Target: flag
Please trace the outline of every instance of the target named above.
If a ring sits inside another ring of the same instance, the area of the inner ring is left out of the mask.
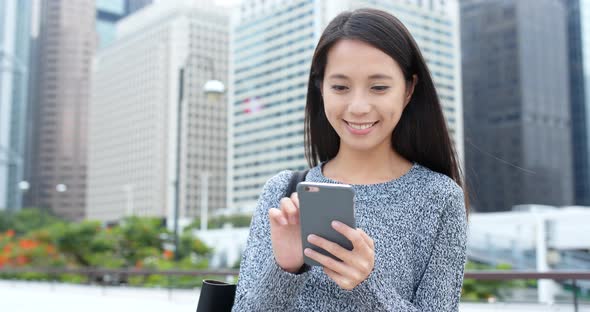
[[[256,97],[251,97],[244,100],[245,105],[244,112],[246,114],[252,114],[261,111],[264,106],[263,105],[258,96],[254,96]]]

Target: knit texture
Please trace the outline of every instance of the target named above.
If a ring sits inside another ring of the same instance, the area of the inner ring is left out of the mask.
[[[451,178],[415,163],[405,175],[388,182],[368,185],[352,185],[355,192],[355,216],[356,226],[362,229],[375,241],[375,267],[366,280],[350,291],[342,289],[324,273],[321,267],[313,267],[302,274],[292,274],[282,270],[275,261],[272,250],[268,212],[271,207],[278,207],[293,173],[289,171],[283,171],[268,180],[263,189],[253,216],[247,246],[243,255],[233,311],[451,311],[458,311],[458,307],[466,257],[466,243],[467,223],[463,191]],[[305,181],[329,183],[340,183],[323,176],[321,164],[311,169]]]

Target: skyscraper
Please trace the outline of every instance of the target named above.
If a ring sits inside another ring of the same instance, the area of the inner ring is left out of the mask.
[[[84,218],[86,178],[86,139],[87,111],[89,99],[91,60],[95,50],[96,41],[95,22],[95,3],[90,0],[42,0],[38,59],[36,97],[34,113],[35,127],[33,135],[36,139],[30,173],[30,204],[39,207],[52,209],[54,213],[69,219],[76,220]]]
[[[568,41],[570,80],[571,113],[572,123],[572,145],[574,188],[574,204],[590,206],[590,5],[589,1],[573,0],[564,0],[568,16]]]
[[[304,0],[276,1],[247,0],[242,2],[241,7],[233,21],[231,94],[229,121],[230,125],[228,199],[237,208],[252,209],[266,180],[281,170],[288,169],[298,170],[307,166],[304,156],[303,136],[305,100],[310,64],[315,46],[324,28],[340,12],[362,7],[371,7],[387,11],[398,17],[406,25],[417,41],[427,61],[439,94],[451,136],[462,160],[463,149],[460,60],[458,9],[455,1],[383,0],[364,1]]]
[[[562,2],[557,0],[519,1],[507,0],[471,0],[461,2],[464,109],[465,113],[466,169],[473,197],[474,208],[480,212],[510,210],[514,204],[527,204],[570,205],[572,201],[572,175],[568,69],[565,10]]]
[[[96,0],[96,27],[99,38],[99,48],[105,47],[113,41],[115,36],[115,25],[119,20],[152,3],[152,0]]]
[[[203,87],[208,80],[227,81],[228,63],[229,17],[225,10],[193,1],[166,1],[155,4],[124,19],[117,26],[116,38],[113,43],[99,52],[95,63],[94,82],[90,120],[87,218],[114,222],[127,215],[136,215],[172,218],[175,202],[175,182],[179,174],[179,214],[181,218],[198,216],[202,209],[217,209],[226,207],[226,183],[227,113],[225,96],[216,99],[206,97]]]
[[[126,6],[125,10],[127,13],[127,15],[131,14],[137,11],[150,4],[152,4],[153,0],[126,0]]]
[[[30,42],[31,38],[30,33],[32,6],[31,1],[6,0],[0,2],[0,209],[20,209],[22,205],[22,195],[18,185],[24,178],[25,139],[26,135],[26,122],[28,107],[28,83]]]

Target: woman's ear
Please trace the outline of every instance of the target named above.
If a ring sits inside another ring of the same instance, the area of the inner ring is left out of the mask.
[[[406,88],[406,95],[405,99],[404,108],[408,105],[411,99],[414,92],[416,86],[418,82],[418,78],[416,74],[415,74],[413,75],[412,76],[412,81],[410,82]]]

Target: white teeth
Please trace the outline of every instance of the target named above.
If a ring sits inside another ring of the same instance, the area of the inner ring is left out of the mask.
[[[375,123],[365,124],[356,124],[348,123],[353,129],[362,130],[372,127]]]

